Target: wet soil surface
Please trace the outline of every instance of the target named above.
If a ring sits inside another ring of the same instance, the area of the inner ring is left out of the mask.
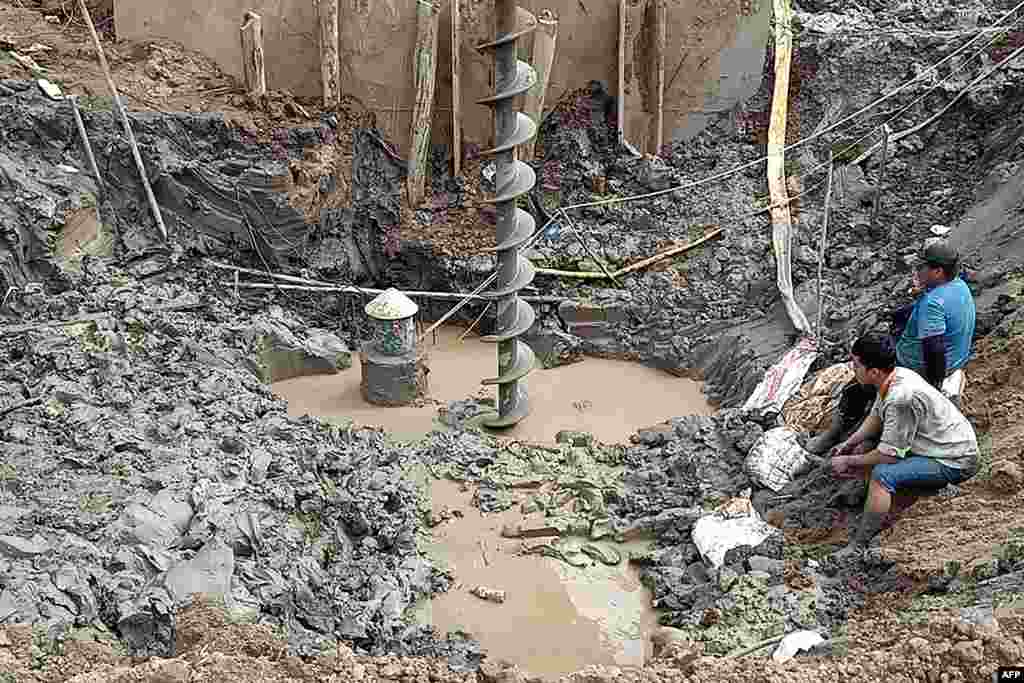
[[[515,427],[497,433],[501,436],[539,443],[552,443],[559,430],[588,432],[603,443],[624,443],[638,428],[678,415],[705,415],[712,412],[697,382],[626,361],[591,358],[570,365],[533,372],[526,380],[533,412]],[[383,408],[366,403],[361,396],[359,364],[337,375],[302,377],[275,383],[271,390],[289,403],[289,413],[297,418],[307,414],[334,420],[351,419],[355,424],[380,425],[396,438],[414,440],[437,427],[438,408],[467,397],[492,395],[494,391],[480,385],[480,380],[495,375],[495,346],[482,343],[474,333],[459,341],[465,329],[444,326],[421,342],[428,354],[430,396],[418,406]]]

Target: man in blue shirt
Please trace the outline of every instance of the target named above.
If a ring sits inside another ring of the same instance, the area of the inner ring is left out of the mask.
[[[960,260],[958,252],[946,243],[934,243],[926,248],[915,267],[915,294],[920,294],[914,302],[890,313],[897,342],[897,365],[914,370],[940,391],[944,382],[952,373],[964,367],[969,359],[975,327],[976,310],[974,300],[967,285],[960,276]],[[873,388],[853,381],[844,388],[838,407],[833,415],[830,428],[808,441],[806,447],[812,453],[823,454],[838,442],[842,436],[860,425],[875,399]],[[958,396],[952,395],[951,400],[958,406]]]
[[[946,244],[936,243],[927,248],[917,268],[916,275],[923,292],[915,302],[894,312],[893,319],[897,329],[902,328],[897,344],[897,364],[915,370],[939,390],[947,376],[966,365],[970,355],[976,320],[976,310],[973,297],[967,285],[959,275],[959,254]]]

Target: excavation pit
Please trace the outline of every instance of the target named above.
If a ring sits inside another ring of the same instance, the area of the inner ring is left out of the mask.
[[[642,666],[649,656],[651,630],[657,625],[648,591],[640,584],[638,571],[628,561],[630,551],[644,551],[646,542],[614,543],[609,537],[595,541],[568,531],[512,539],[502,530],[545,527],[544,513],[523,514],[523,506],[538,490],[514,490],[515,504],[503,512],[484,514],[473,504],[474,486],[438,480],[421,471],[418,478],[430,505],[430,527],[421,539],[421,545],[437,566],[450,571],[454,582],[450,590],[417,606],[415,618],[444,632],[463,631],[479,641],[489,657],[508,660],[533,675],[555,677],[593,665]],[[698,383],[634,363],[588,357],[581,362],[531,373],[527,382],[532,408],[530,416],[499,436],[537,443],[551,443],[560,430],[588,432],[603,443],[624,443],[639,428],[679,415],[711,414]],[[291,379],[273,384],[274,391],[289,401],[289,413],[382,426],[398,441],[412,441],[439,427],[438,408],[453,400],[493,394],[493,388],[481,388],[480,379],[494,375],[496,349],[454,326],[441,328],[422,341],[419,350],[430,355],[430,400],[416,405],[382,408],[367,403],[361,394],[359,370]],[[566,553],[541,551],[538,546],[551,543]]]

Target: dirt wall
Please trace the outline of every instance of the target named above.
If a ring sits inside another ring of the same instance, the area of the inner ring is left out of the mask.
[[[668,44],[666,62],[666,135],[687,136],[699,130],[707,112],[726,109],[753,92],[759,83],[772,4],[767,0],[668,0]],[[116,0],[115,13],[118,36],[123,39],[169,38],[209,55],[227,72],[239,75],[241,67],[238,28],[243,12],[252,9],[263,16],[268,85],[272,89],[287,89],[298,95],[317,95],[320,90],[315,8],[309,0],[184,0],[160,5],[143,0]],[[414,95],[411,63],[415,42],[415,0],[342,0],[339,40],[342,65],[342,89],[378,114],[379,125],[405,150],[408,143]],[[520,0],[523,7],[534,12],[550,8],[560,18],[558,46],[547,98],[549,105],[593,79],[604,81],[613,95],[617,85],[618,3],[611,0]],[[475,102],[490,93],[490,54],[478,54],[474,46],[493,34],[492,0],[457,0],[464,19],[461,49],[465,141],[487,144],[492,128],[490,110]],[[451,3],[443,2],[434,129],[435,142],[451,139]],[[528,54],[529,37],[521,43]],[[640,39],[636,51],[647,49]],[[635,63],[645,63],[641,55],[636,55]]]

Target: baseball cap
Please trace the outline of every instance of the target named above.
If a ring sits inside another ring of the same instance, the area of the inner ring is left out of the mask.
[[[932,243],[918,256],[917,263],[920,265],[926,264],[930,266],[940,267],[943,266],[958,266],[960,259],[958,251],[947,243]]]

